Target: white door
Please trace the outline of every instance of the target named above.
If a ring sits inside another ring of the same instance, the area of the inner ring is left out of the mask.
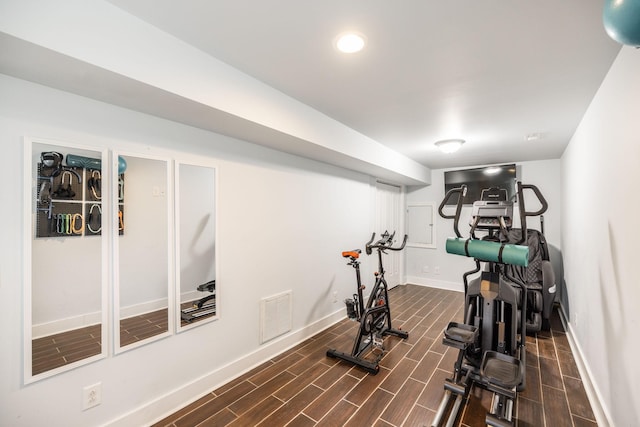
[[[380,182],[376,182],[376,241],[386,230],[390,233],[396,232],[394,246],[401,245],[404,235],[401,229],[401,216],[402,212],[401,201],[401,188],[396,186]],[[399,284],[401,279],[401,268],[402,254],[398,251],[388,251],[383,257],[383,264],[385,271],[385,277],[390,289]],[[375,267],[377,270],[377,259]]]

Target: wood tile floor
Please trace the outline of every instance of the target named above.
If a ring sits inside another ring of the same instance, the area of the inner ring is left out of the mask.
[[[34,339],[32,343],[32,375],[36,375],[101,353],[101,325],[97,324],[73,330]],[[120,320],[120,341],[122,347],[163,333],[168,330],[168,313],[166,308]],[[191,323],[202,321],[216,314],[216,313],[196,318]],[[182,308],[191,307],[195,301],[183,304]],[[187,326],[189,322],[182,321],[182,326]]]
[[[123,346],[129,345],[142,340],[164,333],[168,331],[168,311],[167,308],[155,311],[123,319],[120,322],[120,345]]]
[[[326,356],[326,350],[333,347],[350,353],[357,324],[346,319],[204,396],[154,425],[175,427],[240,426],[364,426],[429,426],[442,397],[444,379],[449,376],[457,353],[442,344],[441,331],[450,320],[461,321],[463,297],[460,293],[413,285],[403,285],[389,291],[394,325],[410,332],[406,341],[395,337],[385,337],[386,354],[380,363],[380,373],[372,376],[349,364]],[[527,338],[527,389],[518,396],[515,412],[518,426],[549,427],[584,427],[597,426],[558,314],[554,312],[551,331]],[[491,397],[485,390],[474,390],[459,425],[466,427],[484,426],[484,419]]]
[[[36,375],[101,353],[101,325],[97,324],[83,328],[39,338],[32,340],[32,375]]]
[[[97,324],[61,333],[34,339],[32,343],[32,375],[34,375],[72,363],[101,353],[101,325]],[[168,325],[167,308],[120,320],[120,342],[123,347],[138,341],[166,332]]]
[[[31,346],[32,356],[32,376],[99,354],[102,350],[101,329],[98,324],[56,334],[34,339]],[[168,317],[167,308],[120,320],[120,345],[125,346],[166,332],[168,327],[167,321]],[[195,318],[191,323],[200,322],[216,314],[216,313]],[[184,303],[181,308],[191,307],[196,301]],[[187,326],[189,322],[182,321],[182,326]]]

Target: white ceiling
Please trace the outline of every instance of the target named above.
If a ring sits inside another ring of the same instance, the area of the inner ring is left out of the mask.
[[[481,1],[463,0],[432,1],[420,0],[334,0],[312,1],[288,0],[109,0],[113,4],[371,138],[431,168],[437,168],[540,159],[559,158],[621,47],[608,38],[602,26],[602,0]],[[367,45],[364,51],[350,56],[336,52],[332,44],[335,36],[346,30],[356,30],[366,35]],[[468,141],[458,153],[447,155],[437,152],[433,144],[437,139],[462,138]],[[535,133],[542,137],[528,142],[524,136]]]

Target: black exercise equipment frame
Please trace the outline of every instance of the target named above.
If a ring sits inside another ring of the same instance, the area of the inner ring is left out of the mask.
[[[525,283],[510,276],[502,263],[475,259],[476,268],[463,275],[465,299],[464,323],[451,322],[444,330],[443,344],[459,350],[451,378],[446,378],[444,386],[445,394],[430,426],[435,427],[442,425],[449,427],[456,425],[473,386],[477,385],[494,393],[492,406],[485,420],[487,425],[500,427],[513,426],[512,413],[517,393],[525,389],[526,348],[526,329],[527,291]],[[525,242],[527,234],[527,216],[541,216],[549,206],[537,187],[516,182],[522,237],[516,244]],[[439,208],[440,217],[454,220],[454,232],[460,239],[459,222],[466,185],[447,192]],[[490,227],[488,239],[501,240],[509,225],[505,217],[495,217],[496,226]],[[523,194],[523,189],[532,189],[542,206],[539,210],[534,212],[526,211]],[[445,214],[443,210],[447,202],[457,193],[458,198],[454,215]],[[481,271],[481,261],[486,262],[486,266],[480,277],[469,283],[469,276]],[[471,223],[470,235],[474,239],[479,220],[476,216]],[[449,416],[443,425],[444,417],[448,412]],[[500,230],[495,236],[494,230]]]
[[[408,338],[408,333],[399,329],[393,329],[388,294],[388,286],[384,276],[385,272],[381,255],[387,251],[401,251],[405,246],[409,236],[405,235],[402,244],[397,247],[393,247],[395,232],[390,235],[386,230],[377,242],[372,244],[376,236],[373,232],[371,239],[366,243],[365,248],[367,255],[371,255],[374,249],[378,252],[378,271],[374,273],[376,280],[365,306],[363,292],[365,288],[361,282],[359,255],[362,252],[358,249],[343,252],[342,256],[349,259],[348,265],[352,266],[356,271],[357,294],[353,294],[353,299],[346,300],[348,316],[360,324],[351,353],[342,352],[335,349],[329,349],[325,355],[334,358],[338,358],[351,363],[363,369],[372,375],[376,375],[379,371],[379,361],[385,355],[383,343],[384,336],[391,335],[404,339]],[[365,352],[375,346],[381,351],[374,360],[367,360],[364,356]]]

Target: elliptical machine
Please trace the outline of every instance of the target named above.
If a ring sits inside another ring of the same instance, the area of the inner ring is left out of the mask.
[[[491,188],[483,191],[481,200],[473,203],[470,235],[469,239],[463,239],[458,227],[466,186],[450,190],[446,195],[439,208],[440,217],[454,220],[454,230],[457,237],[447,239],[446,252],[474,258],[477,268],[464,274],[465,307],[463,323],[451,322],[444,331],[443,344],[459,350],[451,378],[446,379],[444,386],[445,394],[432,423],[432,427],[446,426],[451,427],[457,423],[472,388],[477,385],[494,393],[490,410],[485,419],[487,425],[502,427],[513,426],[513,410],[518,392],[525,389],[526,352],[525,347],[527,327],[527,287],[524,281],[510,274],[513,269],[508,266],[527,267],[529,260],[529,247],[524,245],[527,236],[526,217],[542,215],[547,210],[547,204],[537,187],[517,182],[518,203],[522,232],[520,238],[514,242],[509,238],[513,220],[513,202],[508,200],[506,190]],[[532,189],[543,207],[535,212],[526,212],[523,189]],[[444,206],[454,195],[458,196],[455,215],[448,215],[443,212]],[[481,240],[475,236],[476,231],[487,232]],[[480,276],[470,281],[469,276],[479,272]]]
[[[345,301],[348,317],[360,324],[351,354],[330,349],[325,354],[330,357],[342,359],[355,365],[374,375],[379,372],[379,362],[385,353],[383,340],[385,335],[393,335],[404,339],[408,338],[408,333],[392,327],[387,284],[384,276],[385,272],[382,261],[382,254],[389,250],[394,251],[400,251],[405,247],[408,235],[405,235],[402,244],[398,247],[393,247],[395,232],[390,235],[386,230],[377,242],[372,244],[375,237],[375,232],[365,247],[367,255],[371,255],[373,249],[377,250],[378,258],[378,271],[374,273],[376,280],[365,306],[363,292],[365,287],[361,282],[359,254],[361,253],[360,249],[342,252],[343,257],[349,259],[348,265],[352,266],[356,272],[357,293]],[[366,352],[370,348],[375,356],[372,360],[365,358]]]

